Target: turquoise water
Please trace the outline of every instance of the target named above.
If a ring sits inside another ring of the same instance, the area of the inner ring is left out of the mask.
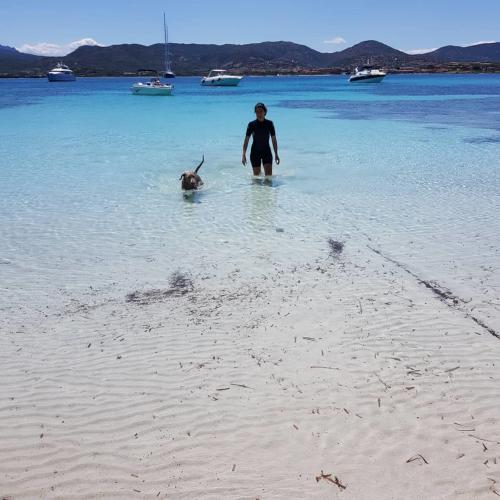
[[[382,84],[349,86],[344,77],[247,77],[238,88],[217,89],[200,87],[198,78],[177,78],[173,97],[132,96],[129,90],[133,78],[78,79],[75,83],[51,84],[43,80],[0,80],[0,308],[8,322],[40,313],[58,313],[73,302],[90,303],[120,297],[137,288],[164,286],[171,272],[181,269],[200,279],[223,280],[228,273],[238,269],[242,279],[262,276],[277,266],[288,268],[328,253],[326,241],[329,236],[346,242],[346,255],[352,259],[369,244],[402,262],[425,279],[438,281],[474,304],[486,320],[499,321],[500,166],[500,75],[390,75]],[[241,144],[256,101],[265,101],[276,127],[281,159],[271,186],[251,180],[250,167],[241,166]],[[181,172],[196,165],[206,155],[201,172],[206,188],[192,200],[182,199],[178,179]]]

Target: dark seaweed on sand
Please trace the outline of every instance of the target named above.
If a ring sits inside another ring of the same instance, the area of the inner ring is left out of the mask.
[[[173,296],[181,296],[193,291],[194,287],[193,282],[189,276],[179,271],[175,271],[169,278],[169,288],[165,289],[152,289],[144,291],[135,291],[126,295],[126,302],[135,303],[141,305],[146,305],[162,301]]]
[[[170,276],[169,280],[170,290],[176,291],[182,295],[192,290],[193,288],[193,283],[189,276],[179,271],[176,271]]]
[[[330,254],[335,257],[336,257],[341,254],[344,248],[344,243],[333,239],[329,237],[328,242],[330,249]]]

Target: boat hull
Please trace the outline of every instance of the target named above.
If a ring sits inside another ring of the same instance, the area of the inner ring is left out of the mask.
[[[140,84],[134,84],[131,88],[131,92],[135,95],[163,96],[168,96],[172,95],[173,86],[166,86],[158,87]]]
[[[60,73],[56,74],[48,73],[47,76],[49,82],[69,82],[77,80],[74,74],[62,74]]]
[[[349,82],[352,83],[380,83],[385,77],[385,75],[369,76],[371,75],[365,75],[361,76],[352,76],[349,78]]]
[[[242,78],[243,77],[224,77],[226,78],[218,77],[212,78],[203,78],[200,85],[207,86],[238,86]]]

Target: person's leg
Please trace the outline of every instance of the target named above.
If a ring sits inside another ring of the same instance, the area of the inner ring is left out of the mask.
[[[250,158],[251,163],[253,171],[253,175],[256,176],[260,176],[261,174],[261,157],[255,151],[251,151]]]
[[[268,150],[263,153],[262,158],[262,164],[263,162],[265,176],[268,177],[272,176],[272,169],[273,157],[270,148],[268,148]]]
[[[264,170],[265,176],[272,176],[272,163],[268,163],[264,164]]]

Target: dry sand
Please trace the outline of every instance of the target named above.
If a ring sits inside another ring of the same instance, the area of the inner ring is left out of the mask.
[[[441,297],[403,269],[363,245],[348,244],[338,257],[322,255],[296,268],[280,268],[252,280],[241,277],[236,268],[222,284],[204,273],[192,274],[193,287],[185,282],[172,293],[166,290],[112,299],[70,306],[62,315],[49,315],[34,324],[14,325],[4,322],[0,343],[0,496],[9,499],[55,498],[324,499],[493,499],[500,496],[500,339],[493,336],[499,325],[489,325],[490,332],[468,316],[467,305],[448,297]]]

